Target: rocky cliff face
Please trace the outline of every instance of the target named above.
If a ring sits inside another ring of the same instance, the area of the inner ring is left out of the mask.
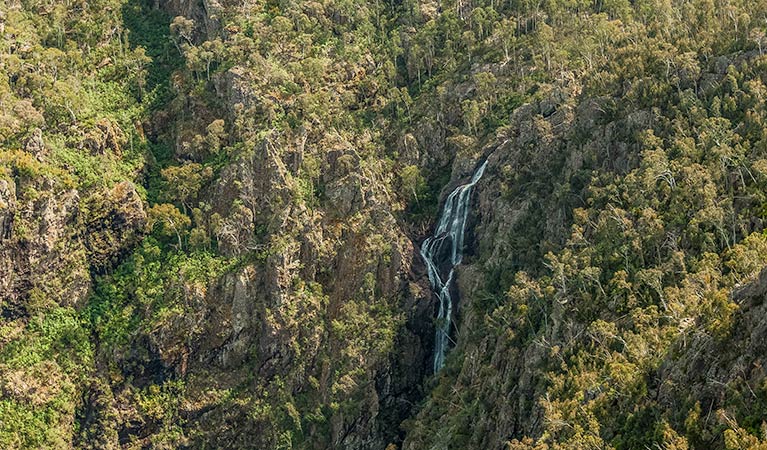
[[[279,144],[266,142],[248,157],[227,167],[211,191],[214,214],[221,214],[220,239],[222,250],[232,255],[256,251],[258,256],[222,278],[204,297],[200,331],[183,370],[192,376],[198,371],[210,373],[247,370],[253,379],[251,389],[271,395],[304,395],[319,403],[350,401],[349,410],[334,412],[329,418],[331,429],[327,445],[339,448],[380,448],[398,438],[397,424],[421,394],[419,384],[428,369],[432,305],[420,286],[413,282],[414,249],[389,211],[385,196],[365,174],[354,173],[356,168],[340,166],[344,160],[354,161],[354,148],[328,152],[323,164],[326,181],[327,209],[307,208],[303,201],[296,201],[292,189],[296,189],[294,177],[280,157]],[[273,423],[242,424],[235,442],[260,442],[259,446],[270,446]],[[204,421],[218,421],[233,414],[211,404]],[[203,439],[226,440],[213,426]],[[310,430],[306,431],[309,439],[322,439]],[[157,343],[158,348],[168,349],[167,343]],[[189,329],[178,327],[180,334]],[[367,382],[360,386],[359,377]]]
[[[51,180],[31,180],[23,174],[15,173],[0,182],[2,215],[2,274],[3,292],[2,301],[5,319],[12,320],[28,317],[27,307],[35,307],[33,296],[49,299],[62,306],[82,306],[90,288],[90,271],[98,271],[112,266],[131,248],[142,233],[146,218],[141,201],[131,183],[119,184],[107,191],[94,194],[85,202],[77,190],[58,185]]]
[[[47,422],[32,426],[38,432],[27,441],[13,439],[10,447],[44,447],[50,445],[65,448],[71,444],[75,414],[72,399],[86,390],[84,373],[89,371],[88,334],[81,329],[76,311],[83,311],[92,290],[92,275],[113,268],[122,261],[144,234],[146,215],[143,202],[131,182],[119,183],[110,188],[91,190],[83,195],[79,190],[57,182],[55,177],[29,173],[29,162],[17,161],[0,182],[0,297],[3,336],[0,342],[4,355],[0,368],[0,388],[7,410],[6,433],[14,433],[25,424],[17,419],[24,407],[48,416]],[[48,356],[40,357],[41,346]],[[63,344],[56,340],[65,335]],[[21,428],[26,435],[30,428]]]
[[[370,133],[344,129],[329,130],[318,122],[287,130],[261,131],[254,117],[267,122],[276,109],[293,106],[276,97],[270,85],[273,81],[259,64],[235,65],[203,81],[213,98],[194,98],[195,80],[178,81],[178,100],[146,126],[156,132],[149,138],[172,144],[174,157],[188,167],[216,152],[230,152],[212,180],[189,200],[196,228],[216,243],[216,252],[227,268],[194,280],[191,270],[181,269],[166,281],[159,302],[174,304],[174,309],[156,316],[145,303],[136,305],[144,321],[153,325],[136,329],[128,336],[130,345],[101,345],[99,370],[118,381],[93,387],[83,436],[112,436],[110,446],[126,446],[132,439],[144,446],[167,440],[187,447],[276,448],[289,440],[306,448],[380,449],[402,440],[400,425],[423,395],[422,381],[430,371],[434,305],[423,276],[421,263],[398,215],[401,199],[392,189],[393,177],[372,146],[380,145]],[[232,39],[236,29],[222,30],[217,16],[222,8],[215,2],[163,2],[159,7],[194,23],[195,36],[181,47]],[[180,404],[167,415],[150,413],[141,399],[141,390],[153,385],[170,390]],[[175,425],[184,437],[176,440],[159,431]],[[170,241],[183,242],[172,218]],[[111,410],[118,425],[112,427],[102,417]],[[341,82],[351,84],[357,80],[342,73]],[[225,127],[227,133],[213,132],[214,126]],[[325,12],[313,11],[324,20]],[[152,259],[144,252],[141,261]],[[207,128],[207,134],[194,131]]]
[[[767,240],[763,234],[767,186],[764,32],[759,31],[764,5],[624,2],[304,2],[101,0],[97,2],[8,2],[0,7],[0,87],[0,183],[0,448],[86,448],[511,449],[757,448],[767,409],[763,346]],[[436,303],[418,251],[447,195],[486,160],[486,172],[473,190],[462,263],[456,268],[454,332],[444,369],[432,374]],[[736,30],[729,38],[719,22]]]

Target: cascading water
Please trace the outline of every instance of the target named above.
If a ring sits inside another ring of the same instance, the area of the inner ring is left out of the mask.
[[[472,189],[483,175],[487,164],[486,160],[482,165],[477,168],[470,182],[459,186],[447,197],[441,213],[439,221],[432,236],[426,239],[421,246],[421,255],[426,264],[430,283],[432,289],[439,299],[439,308],[436,327],[433,368],[436,374],[443,366],[448,344],[450,328],[452,323],[452,311],[453,305],[450,290],[453,279],[455,266],[462,262],[465,227],[469,210]],[[446,260],[450,264],[444,268],[449,269],[445,279],[440,273],[440,263]],[[443,253],[448,240],[450,247],[448,254]]]

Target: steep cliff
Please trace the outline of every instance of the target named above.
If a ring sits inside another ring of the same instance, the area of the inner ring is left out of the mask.
[[[65,2],[11,1],[0,5],[0,270],[0,448],[195,448],[408,449],[757,448],[765,443],[767,391],[763,366],[767,183],[765,5],[746,1],[404,1],[400,2],[171,0],[82,0]],[[436,225],[450,193],[473,178],[475,183],[462,200],[460,259],[439,250],[429,253],[437,270],[455,268],[440,308],[419,250]]]
[[[79,442],[83,445],[266,448],[298,446],[308,448],[383,448],[402,439],[398,425],[423,396],[421,383],[429,371],[433,303],[418,275],[420,261],[398,215],[402,200],[394,188],[394,160],[383,158],[384,136],[359,122],[367,119],[348,101],[375,94],[377,79],[373,49],[356,48],[363,53],[311,50],[315,55],[296,63],[300,35],[351,45],[346,34],[328,36],[326,27],[335,27],[358,39],[369,39],[372,30],[361,28],[367,13],[354,17],[332,6],[306,5],[291,13],[303,21],[298,34],[284,16],[247,21],[247,12],[261,7],[189,2],[163,2],[158,6],[172,14],[169,31],[185,61],[187,71],[173,74],[173,99],[148,119],[149,139],[171,153],[149,166],[160,178],[148,210],[148,227],[153,233],[118,271],[99,279],[91,306],[96,316],[96,374],[111,381],[93,387]],[[277,34],[284,39],[258,42],[258,38]],[[327,89],[335,90],[339,96],[326,96]]]
[[[119,65],[107,56],[119,47],[115,41],[94,49],[102,36],[121,22],[115,10],[94,11],[95,4],[80,8],[76,18],[71,9],[59,4],[33,4],[10,1],[0,6],[0,72],[0,105],[0,264],[0,446],[4,448],[67,448],[76,432],[75,417],[93,363],[92,337],[82,313],[92,291],[94,275],[114,269],[143,237],[146,213],[138,180],[146,148],[136,141],[133,122],[140,114],[141,106],[130,93],[137,75],[125,71],[125,65],[141,64],[137,54],[125,53]],[[89,20],[94,25],[86,31],[80,27]]]

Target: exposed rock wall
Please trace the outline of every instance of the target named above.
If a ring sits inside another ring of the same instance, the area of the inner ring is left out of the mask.
[[[30,296],[46,297],[63,306],[82,306],[90,288],[90,271],[98,271],[117,262],[143,232],[146,215],[133,185],[126,182],[117,185],[107,192],[95,194],[89,200],[91,207],[87,209],[78,191],[42,181],[31,181],[22,176],[0,180],[0,222],[2,247],[0,247],[0,278],[3,288],[0,294],[4,317],[11,320],[28,316],[26,308],[35,302]]]

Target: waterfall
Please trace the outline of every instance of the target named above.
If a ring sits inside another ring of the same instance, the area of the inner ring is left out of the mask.
[[[437,225],[432,236],[426,239],[422,244],[420,253],[426,264],[430,283],[432,289],[439,299],[439,308],[436,326],[433,367],[436,374],[443,366],[448,344],[450,328],[452,323],[452,311],[453,305],[450,290],[453,280],[455,267],[462,262],[465,229],[470,203],[472,189],[481,178],[487,165],[487,161],[478,167],[472,177],[470,182],[459,186],[449,194],[445,202]],[[446,278],[440,274],[440,261],[447,261],[449,255],[449,268]],[[446,242],[449,241],[449,253],[443,258]]]

